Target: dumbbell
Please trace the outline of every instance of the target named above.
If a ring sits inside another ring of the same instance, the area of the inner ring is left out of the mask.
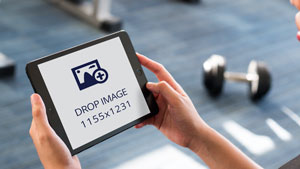
[[[5,54],[0,53],[0,77],[5,77],[12,76],[14,74],[15,70],[15,62],[11,59],[10,59],[4,55]]]
[[[248,67],[248,73],[226,72],[226,62],[224,57],[219,55],[213,55],[203,63],[203,70],[204,74],[203,79],[204,85],[211,96],[217,97],[221,94],[223,88],[224,80],[227,80],[239,82],[245,82],[249,84],[249,95],[252,101],[256,101],[260,99],[267,94],[270,89],[271,85],[271,74],[266,66],[263,62],[255,61],[251,61]]]

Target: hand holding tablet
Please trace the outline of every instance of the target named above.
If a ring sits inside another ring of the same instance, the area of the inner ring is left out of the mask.
[[[147,88],[155,94],[156,101],[160,107],[160,112],[155,116],[148,119],[143,122],[136,125],[136,128],[140,128],[148,124],[154,125],[156,127],[171,140],[180,145],[187,146],[193,135],[198,132],[194,129],[194,124],[203,125],[200,121],[196,121],[201,119],[196,111],[193,111],[193,105],[188,97],[180,86],[162,65],[139,54],[137,54],[138,58],[142,65],[149,69],[151,71],[157,76],[160,82],[158,83],[148,83]],[[33,116],[33,120],[30,132],[32,138],[34,142],[40,158],[45,168],[49,166],[53,167],[56,164],[67,164],[72,167],[63,167],[66,168],[80,168],[80,164],[76,155],[72,157],[66,145],[62,142],[49,125],[42,100],[38,95],[34,94],[32,96]],[[43,123],[45,127],[41,128],[37,128],[34,124],[36,123]],[[38,100],[38,102],[34,101],[34,98]],[[42,136],[42,138],[36,136]],[[57,145],[55,146],[49,146],[51,145]]]
[[[64,142],[69,149],[72,155],[76,154],[106,139],[139,123],[158,112],[158,108],[151,92],[147,90],[145,86],[147,81],[129,38],[126,32],[122,31],[103,38],[48,56],[34,61],[26,65],[26,70],[29,78],[36,93],[40,94],[45,104],[49,123],[56,133]]]
[[[158,129],[167,137],[175,143],[188,148],[197,154],[210,168],[260,168],[258,165],[246,156],[227,140],[207,125],[200,117],[190,99],[179,85],[162,65],[149,59],[144,56],[137,54],[138,57],[142,65],[146,67],[156,75],[160,82],[158,83],[147,83],[147,87],[154,95],[159,108],[158,114],[136,125],[136,128],[140,128],[148,124],[154,125]],[[66,145],[58,136],[50,126],[46,114],[46,109],[41,98],[35,94],[32,96],[33,118],[30,133],[41,161],[45,168],[81,168],[77,156],[72,156]],[[83,110],[93,108],[89,104],[80,108]],[[126,97],[125,90],[123,90],[119,96]],[[99,101],[95,101],[93,105],[101,105]],[[115,98],[112,92],[111,98]]]
[[[38,94],[34,94],[31,96],[32,112],[33,117],[29,133],[33,141],[37,151],[39,157],[45,169],[51,169],[49,168],[57,169],[62,169],[60,168],[68,169],[66,168],[75,169],[81,169],[80,162],[77,156],[72,156],[69,150],[62,140],[58,137],[53,129],[49,125],[44,104],[42,100]]]

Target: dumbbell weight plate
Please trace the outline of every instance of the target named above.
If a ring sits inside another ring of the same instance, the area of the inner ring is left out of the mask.
[[[84,1],[82,0],[67,0],[73,3],[78,5],[79,4],[80,4]]]
[[[250,94],[250,98],[254,101],[256,101],[260,99],[267,94],[271,87],[271,75],[266,65],[262,62],[255,61],[251,61],[248,68],[248,74],[257,74],[257,78],[258,77],[256,80],[252,80],[249,84]]]
[[[213,55],[203,63],[203,73],[204,85],[206,88],[210,95],[215,97],[221,94],[223,86],[224,80],[225,64],[225,59],[221,56],[217,55]]]
[[[3,77],[12,76],[14,74],[15,70],[15,65],[14,61],[5,56],[4,54],[0,53],[0,78]]]
[[[200,3],[202,1],[200,0],[181,0],[187,3],[192,3],[193,4]]]
[[[100,25],[100,29],[101,29],[107,32],[114,32],[118,31],[122,29],[122,21],[120,19],[116,18],[110,18],[110,20],[103,21]]]

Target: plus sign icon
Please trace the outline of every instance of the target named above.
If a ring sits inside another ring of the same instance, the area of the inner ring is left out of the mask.
[[[108,74],[106,70],[100,67],[98,60],[94,60],[89,62],[78,66],[71,69],[78,86],[80,90],[81,90],[85,89],[89,87],[97,84],[106,82],[108,78]]]

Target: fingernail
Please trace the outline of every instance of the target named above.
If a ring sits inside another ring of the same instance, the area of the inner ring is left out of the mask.
[[[154,84],[153,82],[149,82],[146,84],[147,88],[151,88],[155,85]]]
[[[31,100],[32,104],[33,104],[37,103],[38,99],[39,99],[37,94],[32,94],[31,96]]]
[[[300,40],[300,31],[297,32],[297,38],[299,42]]]

